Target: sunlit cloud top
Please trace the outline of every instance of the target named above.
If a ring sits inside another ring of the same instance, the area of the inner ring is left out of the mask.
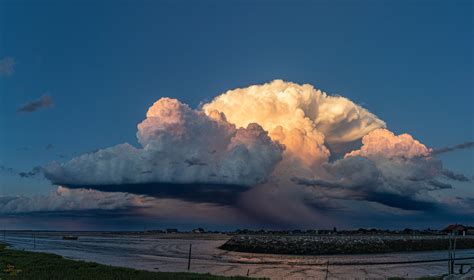
[[[176,99],[161,98],[148,109],[146,117],[138,126],[137,138],[141,148],[125,143],[82,155],[64,163],[55,162],[43,167],[43,172],[53,183],[76,188],[84,187],[112,192],[130,193],[197,202],[227,204],[253,218],[278,223],[292,223],[311,222],[321,218],[322,212],[349,211],[355,202],[369,203],[378,209],[398,209],[402,211],[437,211],[444,208],[465,207],[465,202],[440,198],[437,192],[453,188],[449,181],[466,181],[466,177],[445,169],[432,150],[407,133],[396,135],[388,129],[386,123],[366,109],[344,97],[329,95],[308,84],[303,85],[276,80],[265,84],[230,90],[218,96],[198,109],[193,109]]]

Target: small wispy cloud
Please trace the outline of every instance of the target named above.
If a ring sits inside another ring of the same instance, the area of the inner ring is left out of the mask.
[[[40,173],[41,171],[41,167],[37,166],[38,167],[34,167],[32,170],[25,172],[19,172],[18,175],[23,178],[28,178],[33,177]]]
[[[11,173],[15,173],[15,170],[13,168],[1,165],[0,166],[0,172]]]
[[[440,148],[433,150],[432,154],[440,154],[453,151],[456,150],[472,148],[474,147],[474,141],[469,141],[471,142],[467,142],[453,146]]]
[[[11,167],[0,165],[0,173],[10,174],[12,175],[16,175],[22,178],[29,178],[34,177],[37,175],[41,174],[42,168],[39,166],[34,167],[29,171],[19,171]]]
[[[31,101],[18,108],[17,112],[34,112],[42,108],[45,108],[50,107],[54,104],[52,99],[49,94],[44,94],[41,98],[37,100]]]
[[[467,182],[471,180],[463,174],[456,173],[452,171],[445,169],[444,169],[442,173],[443,175],[449,179],[456,180],[456,181]]]
[[[0,60],[0,76],[8,76],[12,75],[15,71],[14,67],[16,63],[14,58],[8,56],[1,59]]]

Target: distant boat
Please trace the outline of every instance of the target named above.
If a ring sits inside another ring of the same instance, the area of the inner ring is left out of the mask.
[[[63,240],[76,240],[79,238],[76,236],[66,235],[68,236],[63,236]]]

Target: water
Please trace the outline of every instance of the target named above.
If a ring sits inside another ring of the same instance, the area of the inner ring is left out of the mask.
[[[218,234],[160,234],[143,236],[137,235],[109,234],[102,233],[20,232],[7,232],[5,241],[16,249],[55,253],[71,259],[97,262],[103,264],[155,271],[168,271],[172,272],[187,271],[189,245],[192,244],[191,272],[196,272],[230,276],[241,275],[247,275],[255,277],[268,277],[274,279],[324,279],[328,267],[328,279],[407,277],[435,276],[447,273],[447,261],[442,261],[430,263],[419,263],[383,265],[368,265],[356,263],[413,261],[443,259],[447,258],[447,251],[440,251],[362,255],[315,256],[297,256],[228,252],[217,248],[228,240],[229,236]],[[474,257],[474,250],[457,250],[456,257]],[[61,236],[73,234],[79,236],[77,241],[63,240]],[[0,235],[0,240],[4,237]]]

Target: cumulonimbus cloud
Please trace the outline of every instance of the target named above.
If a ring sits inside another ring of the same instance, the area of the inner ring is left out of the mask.
[[[313,170],[323,163],[327,161],[331,153],[330,146],[349,144],[361,138],[374,129],[385,127],[385,123],[372,113],[346,98],[338,96],[330,96],[308,84],[300,85],[275,79],[272,83],[251,86],[247,88],[231,90],[215,98],[209,103],[203,105],[203,110],[208,114],[215,110],[224,113],[229,121],[239,126],[244,126],[250,123],[258,123],[266,130],[274,141],[278,141],[286,146],[284,164],[294,172],[301,172],[305,170]]]
[[[378,129],[369,133],[362,138],[362,147],[358,150],[353,151],[347,154],[346,157],[351,156],[361,156],[369,158],[379,157],[390,158],[408,158],[428,156],[432,153],[432,150],[413,138],[411,135],[405,133],[397,136],[392,132],[386,129]]]
[[[469,181],[466,177],[443,168],[441,161],[432,156],[432,150],[406,134],[396,135],[385,129],[376,129],[362,138],[362,147],[345,155],[342,159],[324,164],[320,166],[325,170],[324,175],[317,178],[301,178],[297,177],[291,178],[295,183],[317,189],[325,193],[325,197],[330,197],[337,200],[348,201],[358,200],[376,203],[393,208],[410,211],[438,211],[455,208],[460,209],[466,213],[471,212],[467,207],[468,204],[459,200],[451,200],[436,195],[437,191],[448,190],[454,187],[444,180]]]
[[[437,151],[429,148],[408,134],[396,135],[387,129],[384,121],[347,98],[329,95],[310,86],[276,80],[270,83],[227,91],[198,109],[193,109],[175,99],[162,98],[149,108],[145,120],[138,125],[137,137],[141,148],[125,143],[80,156],[64,163],[53,163],[43,168],[45,176],[54,183],[75,187],[90,187],[102,190],[128,192],[161,196],[196,202],[201,201],[232,205],[260,220],[288,223],[313,222],[324,218],[324,212],[351,207],[351,202],[358,201],[409,211],[428,211],[448,203],[449,199],[441,199],[433,193],[452,188],[449,180],[466,181],[468,177],[446,170],[435,156]]]
[[[215,111],[208,115],[192,109],[175,99],[161,98],[148,110],[146,119],[138,125],[137,138],[142,147],[138,148],[126,143],[75,158],[63,164],[54,163],[45,167],[45,176],[56,184],[82,186],[136,184],[145,183],[206,184],[240,185],[251,186],[263,182],[280,160],[283,146],[271,140],[267,133],[258,124],[252,123],[243,128],[239,128],[228,122],[223,114]]]

